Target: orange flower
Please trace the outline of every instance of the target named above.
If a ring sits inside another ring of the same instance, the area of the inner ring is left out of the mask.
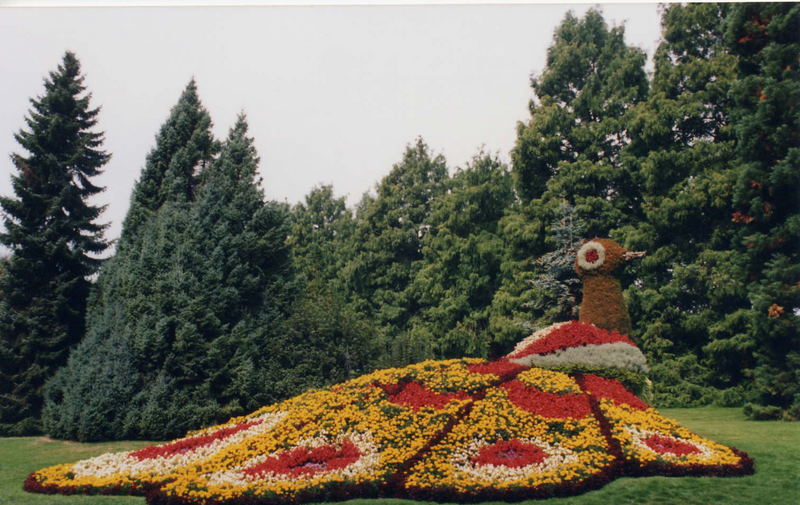
[[[770,318],[777,318],[781,316],[785,312],[785,308],[775,303],[773,303],[768,309],[768,314]]]

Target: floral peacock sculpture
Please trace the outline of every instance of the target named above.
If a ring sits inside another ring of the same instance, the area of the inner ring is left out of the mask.
[[[58,493],[145,494],[150,505],[273,504],[381,496],[460,501],[509,500],[568,495],[596,488],[619,476],[670,475],[735,476],[754,472],[753,461],[745,453],[700,437],[656,412],[637,396],[645,383],[646,358],[629,338],[631,322],[614,271],[628,259],[639,256],[606,239],[594,239],[581,246],[575,266],[585,285],[579,321],[554,324],[521,341],[509,355],[494,361],[467,359],[427,361],[402,368],[381,370],[322,390],[314,390],[219,425],[188,434],[185,438],[129,452],[104,454],[84,461],[45,468],[30,475],[23,486],[30,492]]]

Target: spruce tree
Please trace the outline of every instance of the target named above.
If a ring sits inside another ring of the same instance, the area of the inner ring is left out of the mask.
[[[86,337],[70,356],[68,363],[48,382],[43,417],[44,429],[53,436],[83,440],[111,439],[138,436],[134,410],[126,421],[127,411],[120,406],[129,405],[133,394],[143,388],[142,377],[137,375],[137,369],[151,366],[146,352],[154,345],[144,338],[143,315],[151,309],[146,300],[163,286],[163,282],[153,282],[152,274],[160,269],[166,271],[172,251],[180,244],[180,237],[175,234],[186,226],[188,200],[193,193],[173,194],[169,200],[161,187],[163,181],[178,179],[167,174],[187,174],[206,166],[212,159],[218,147],[211,134],[211,120],[198,98],[196,86],[193,79],[186,87],[156,138],[156,146],[148,155],[142,175],[135,185],[115,256],[105,262],[90,296],[86,320]],[[166,204],[163,215],[156,223],[155,217]],[[165,314],[163,322],[168,326],[169,314]],[[113,357],[107,365],[103,356]]]
[[[66,52],[60,65],[44,80],[45,94],[31,100],[32,107],[26,120],[27,126],[14,136],[28,155],[13,154],[11,159],[18,173],[11,177],[15,197],[1,197],[0,204],[4,212],[5,231],[0,236],[0,242],[12,251],[0,280],[0,397],[0,434],[30,434],[38,431],[44,382],[66,361],[69,350],[83,337],[87,298],[91,284],[90,277],[96,273],[102,261],[97,257],[109,246],[103,235],[106,225],[97,222],[105,207],[89,204],[89,199],[104,190],[92,183],[110,156],[102,150],[103,134],[94,130],[99,110],[90,106],[91,95],[87,93],[79,62],[73,53]]]
[[[587,238],[583,221],[575,215],[575,208],[564,202],[557,211],[550,229],[553,241],[558,245],[557,249],[536,259],[534,270],[535,275],[529,280],[531,297],[524,305],[531,310],[534,318],[530,323],[529,331],[540,328],[550,323],[578,319],[578,311],[581,283],[575,272],[575,260],[578,249]]]

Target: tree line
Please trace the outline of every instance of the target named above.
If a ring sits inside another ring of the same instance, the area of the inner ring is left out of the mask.
[[[671,4],[662,11],[662,32],[651,77],[645,70],[646,54],[625,43],[623,27],[609,27],[596,9],[581,18],[568,14],[556,30],[544,70],[531,79],[530,119],[519,124],[509,166],[485,150],[455,169],[420,138],[411,143],[387,175],[351,209],[331,186],[317,186],[296,206],[264,200],[258,157],[243,113],[223,141],[214,138],[194,80],[188,84],[160,130],[135,187],[113,257],[97,260],[109,246],[100,220],[103,209],[87,201],[102,190],[91,181],[109,160],[76,56],[69,52],[45,81],[45,94],[34,99],[25,126],[15,137],[27,155],[12,154],[14,196],[0,199],[6,225],[0,240],[11,252],[0,269],[0,434],[47,433],[54,437],[84,440],[135,438],[166,439],[312,388],[346,379],[370,370],[432,358],[499,357],[535,328],[575,317],[580,287],[571,268],[575,250],[583,239],[604,235],[649,255],[623,274],[636,340],[651,362],[656,404],[663,406],[743,405],[750,418],[800,418],[800,208],[800,81],[798,73],[800,6],[793,4]]]

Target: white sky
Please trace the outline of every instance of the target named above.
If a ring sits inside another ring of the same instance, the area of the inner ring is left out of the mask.
[[[118,237],[134,181],[138,177],[159,128],[192,75],[196,78],[200,96],[213,119],[216,136],[223,139],[241,109],[248,114],[251,136],[255,136],[267,198],[296,203],[318,183],[328,183],[352,205],[398,162],[406,145],[421,135],[436,153],[444,154],[451,169],[468,161],[482,146],[508,161],[517,121],[528,120],[529,76],[542,70],[554,30],[569,9],[581,16],[591,5],[450,5],[170,7],[131,7],[15,8],[9,0],[0,0],[0,194],[11,195],[10,176],[14,168],[6,154],[22,151],[12,137],[23,125],[31,97],[43,94],[42,79],[58,65],[65,50],[74,50],[81,63],[94,106],[102,106],[98,127],[106,133],[105,149],[114,155],[97,181],[108,189],[96,202],[110,204],[103,220],[112,224],[107,237]],[[657,4],[600,4],[606,19],[611,25],[625,24],[627,43],[642,48],[651,58],[660,34]]]

